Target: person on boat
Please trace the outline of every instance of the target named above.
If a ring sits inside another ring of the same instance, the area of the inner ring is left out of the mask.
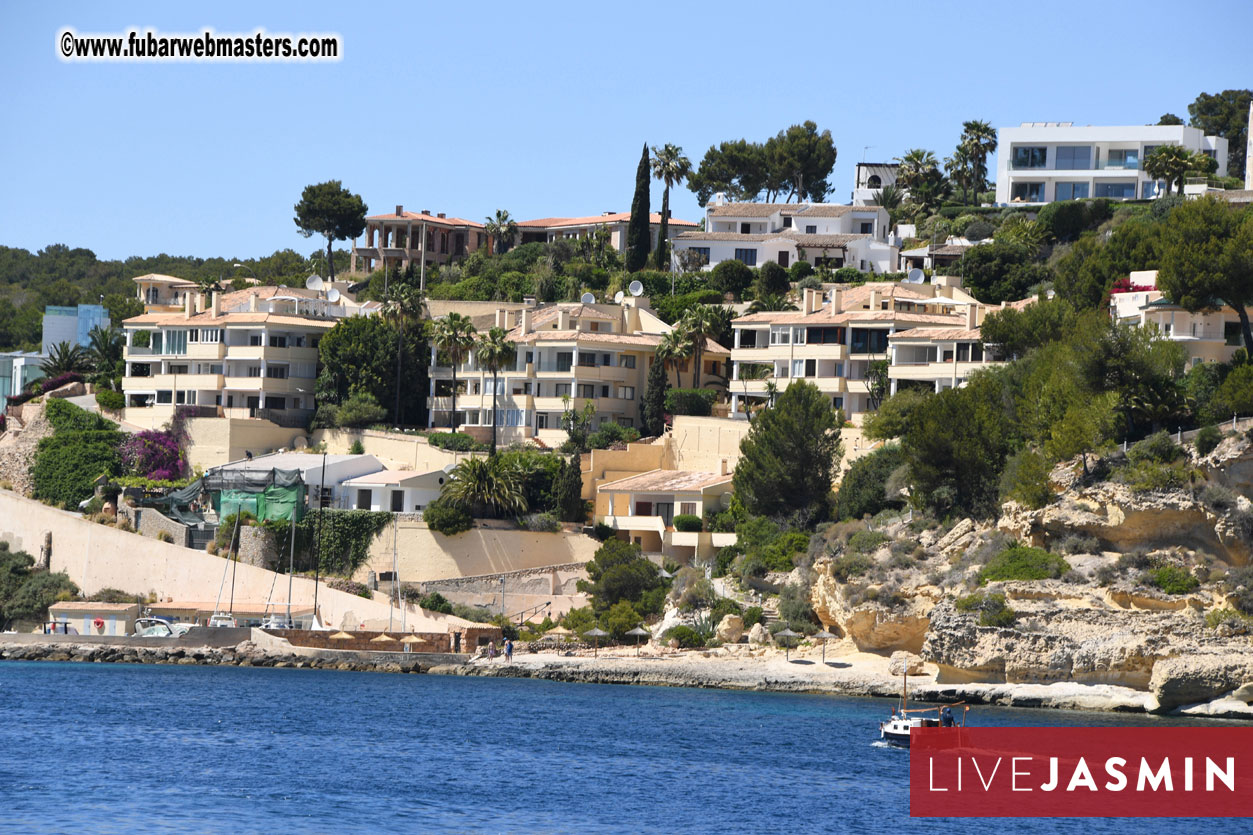
[[[941,713],[941,725],[944,727],[953,727],[955,724],[954,716],[950,707],[944,707]]]

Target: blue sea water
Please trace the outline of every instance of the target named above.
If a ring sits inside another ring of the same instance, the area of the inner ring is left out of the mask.
[[[81,833],[188,832],[236,833],[455,832],[694,832],[1005,833],[1251,832],[1249,821],[974,820],[950,821],[910,819],[908,805],[908,753],[876,744],[877,726],[891,706],[882,700],[704,690],[554,683],[546,681],[273,669],[6,662],[0,665],[0,832]],[[978,708],[971,719],[981,725],[1153,724],[1147,717]]]

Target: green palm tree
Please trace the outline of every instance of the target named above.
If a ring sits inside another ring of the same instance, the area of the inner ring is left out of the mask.
[[[457,368],[474,346],[476,335],[476,329],[469,318],[453,311],[443,319],[436,321],[434,328],[434,340],[438,349],[446,354],[452,366],[452,394],[450,423],[453,433],[458,429],[456,408],[457,390]]]
[[[51,378],[68,373],[84,373],[91,370],[91,362],[87,352],[79,345],[66,342],[59,342],[51,346],[48,353],[48,358],[41,363],[41,368],[46,376]]]
[[[774,294],[766,294],[753,300],[748,309],[748,313],[792,311],[798,310],[796,306],[786,296]]]
[[[659,344],[655,350],[656,360],[666,364],[673,364],[676,375],[676,388],[681,388],[681,381],[679,371],[679,365],[681,361],[691,355],[694,346],[681,322],[662,336]]]
[[[969,189],[976,184],[974,168],[974,160],[968,147],[960,144],[954,151],[952,155],[944,160],[944,167],[951,181],[962,188],[963,203],[969,203]]]
[[[498,379],[499,371],[516,357],[516,348],[506,337],[506,331],[500,327],[492,327],[478,342],[474,350],[477,361],[486,370],[491,371],[493,392],[492,444],[491,455],[495,456],[497,449],[497,415]]]
[[[393,420],[397,426],[403,425],[400,405],[402,356],[405,343],[405,333],[408,326],[420,321],[425,301],[421,290],[411,285],[398,282],[389,287],[384,297],[381,314],[386,321],[396,329],[397,337],[395,396]]]
[[[493,217],[486,217],[485,231],[494,241],[496,254],[503,254],[512,246],[518,231],[517,223],[511,217],[507,210],[498,209]]]
[[[92,376],[93,384],[113,389],[117,388],[116,382],[121,376],[125,339],[121,331],[110,324],[105,326],[95,326],[89,333],[89,344],[86,351],[88,359],[96,372]]]
[[[692,344],[694,357],[693,388],[700,388],[700,379],[702,355],[708,338],[718,333],[718,322],[713,306],[698,304],[688,309],[681,320]]]
[[[996,132],[988,121],[971,120],[963,123],[963,130],[960,142],[966,149],[972,161],[973,186],[976,192],[986,189],[987,181],[987,159],[998,147]]]
[[[741,363],[738,372],[739,378],[743,383],[745,402],[745,413],[748,414],[748,383],[757,381],[766,380],[773,376],[773,365],[765,363]]]
[[[920,184],[933,172],[938,172],[938,162],[933,152],[928,150],[915,148],[907,151],[905,155],[895,159],[899,164],[897,179],[900,184],[912,192],[916,186]]]
[[[488,514],[495,516],[525,512],[527,508],[522,474],[515,468],[504,463],[499,456],[467,458],[455,466],[441,492],[441,498],[476,515]]]
[[[669,192],[672,186],[682,183],[692,172],[691,162],[683,153],[683,149],[679,146],[668,143],[660,148],[653,146],[650,164],[653,176],[664,183],[663,198],[658,244],[654,253],[655,265],[658,269],[669,269],[668,223],[669,207]]]

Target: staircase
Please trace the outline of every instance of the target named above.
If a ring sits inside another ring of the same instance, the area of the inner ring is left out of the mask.
[[[767,628],[773,623],[779,621],[778,606],[778,602],[777,598],[769,598],[762,602],[762,608],[763,612],[762,621]]]

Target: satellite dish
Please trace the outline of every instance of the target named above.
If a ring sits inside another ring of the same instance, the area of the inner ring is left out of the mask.
[[[719,500],[720,506],[724,509],[729,509],[732,503],[733,495],[731,492],[725,492],[720,495]]]
[[[628,290],[633,297],[637,297],[643,294],[644,288],[643,284],[638,280],[634,280],[629,284]]]
[[[588,292],[581,295],[580,301],[584,304],[591,304],[595,303],[595,298],[594,294]]]
[[[278,289],[283,290],[288,289],[287,285],[285,284],[280,284]]]
[[[341,294],[339,290],[335,288],[331,288],[327,294],[327,298],[328,302],[334,303],[340,300]]]
[[[916,268],[909,270],[906,279],[906,283],[917,284],[922,284],[925,280],[925,274],[923,270]]]
[[[618,290],[614,297],[614,302],[617,304],[621,304],[625,296],[624,291]]]
[[[323,279],[319,275],[313,274],[306,279],[305,286],[306,289],[317,292],[322,290],[324,285]]]

